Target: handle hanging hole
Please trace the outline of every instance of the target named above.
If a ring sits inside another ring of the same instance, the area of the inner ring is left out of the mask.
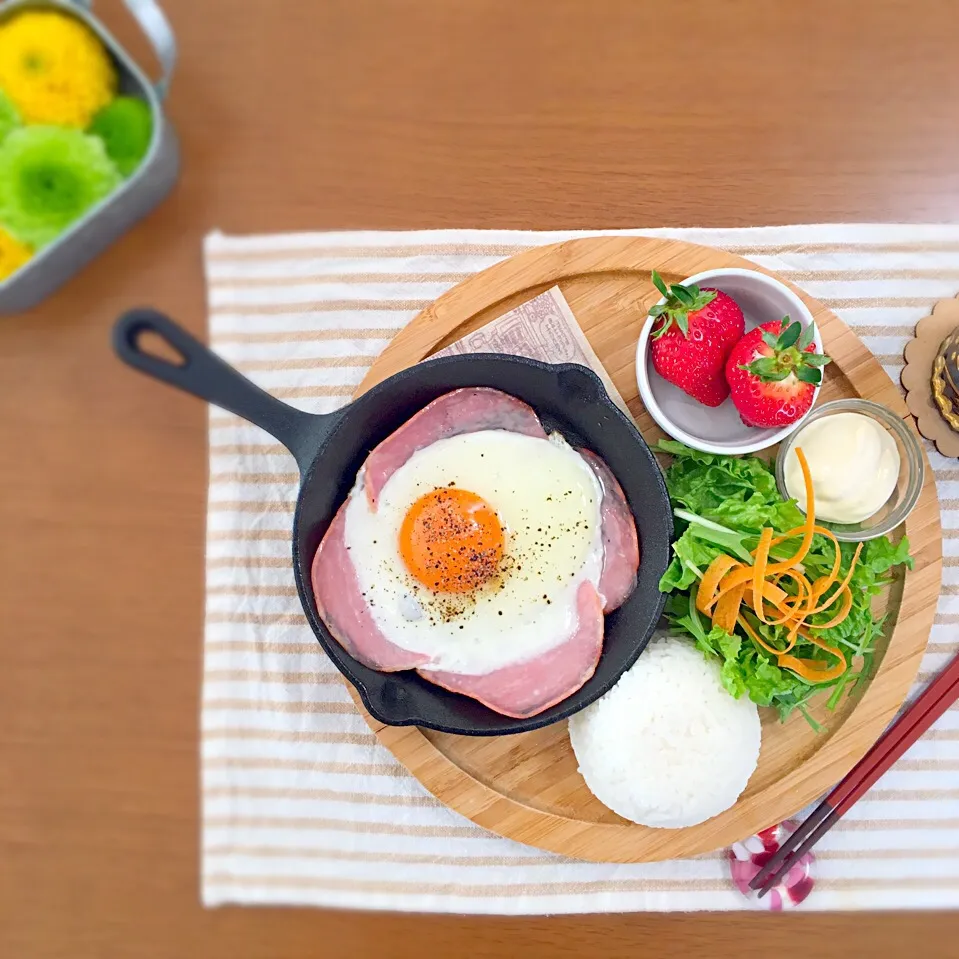
[[[134,346],[141,353],[163,361],[177,367],[186,367],[188,361],[186,356],[161,334],[149,329],[141,329],[134,335]]]

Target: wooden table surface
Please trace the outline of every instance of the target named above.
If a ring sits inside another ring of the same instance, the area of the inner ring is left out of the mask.
[[[959,916],[925,915],[751,917],[638,915],[582,918],[464,919],[265,909],[200,910],[198,887],[197,725],[201,642],[206,413],[201,405],[121,368],[107,348],[114,315],[129,305],[151,302],[202,333],[205,325],[200,240],[213,226],[232,232],[331,228],[498,227],[541,228],[767,224],[806,221],[959,221],[959,71],[955,66],[959,19],[954,0],[743,0],[580,2],[517,0],[163,0],[179,36],[181,59],[169,107],[185,148],[182,180],[166,203],[40,309],[0,322],[0,951],[2,957],[298,957],[347,950],[351,957],[462,953],[473,956],[607,955],[761,956],[798,950],[816,957],[899,954],[921,942],[927,956],[951,954]],[[98,12],[146,63],[150,55],[118,0],[101,0]]]

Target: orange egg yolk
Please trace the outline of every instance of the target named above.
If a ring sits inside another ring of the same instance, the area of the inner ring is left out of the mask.
[[[415,501],[406,514],[399,535],[401,555],[410,573],[427,588],[435,592],[465,593],[482,586],[498,572],[504,545],[503,530],[495,510],[481,497],[471,492],[455,488],[440,488],[427,493]]]

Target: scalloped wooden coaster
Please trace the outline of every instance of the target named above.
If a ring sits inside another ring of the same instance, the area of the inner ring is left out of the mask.
[[[959,297],[936,302],[931,314],[918,322],[913,339],[906,345],[904,353],[905,365],[901,374],[901,381],[906,393],[906,402],[909,410],[916,419],[919,432],[934,443],[941,454],[948,457],[959,457],[959,433],[950,426],[941,414],[933,396],[932,377],[933,368],[940,346],[947,336],[959,326]]]

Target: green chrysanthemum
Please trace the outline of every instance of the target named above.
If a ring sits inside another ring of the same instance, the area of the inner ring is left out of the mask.
[[[108,154],[124,177],[129,177],[139,165],[149,148],[153,131],[152,112],[145,102],[135,97],[119,96],[94,116],[89,132],[100,137],[104,143]]]
[[[20,126],[22,122],[20,116],[13,103],[1,89],[0,91],[0,144],[4,141],[9,133],[16,128]]]
[[[37,249],[49,244],[88,209],[112,191],[121,182],[116,168],[108,156],[102,141],[72,128],[34,126],[13,130],[0,147],[0,222],[18,239]]]

